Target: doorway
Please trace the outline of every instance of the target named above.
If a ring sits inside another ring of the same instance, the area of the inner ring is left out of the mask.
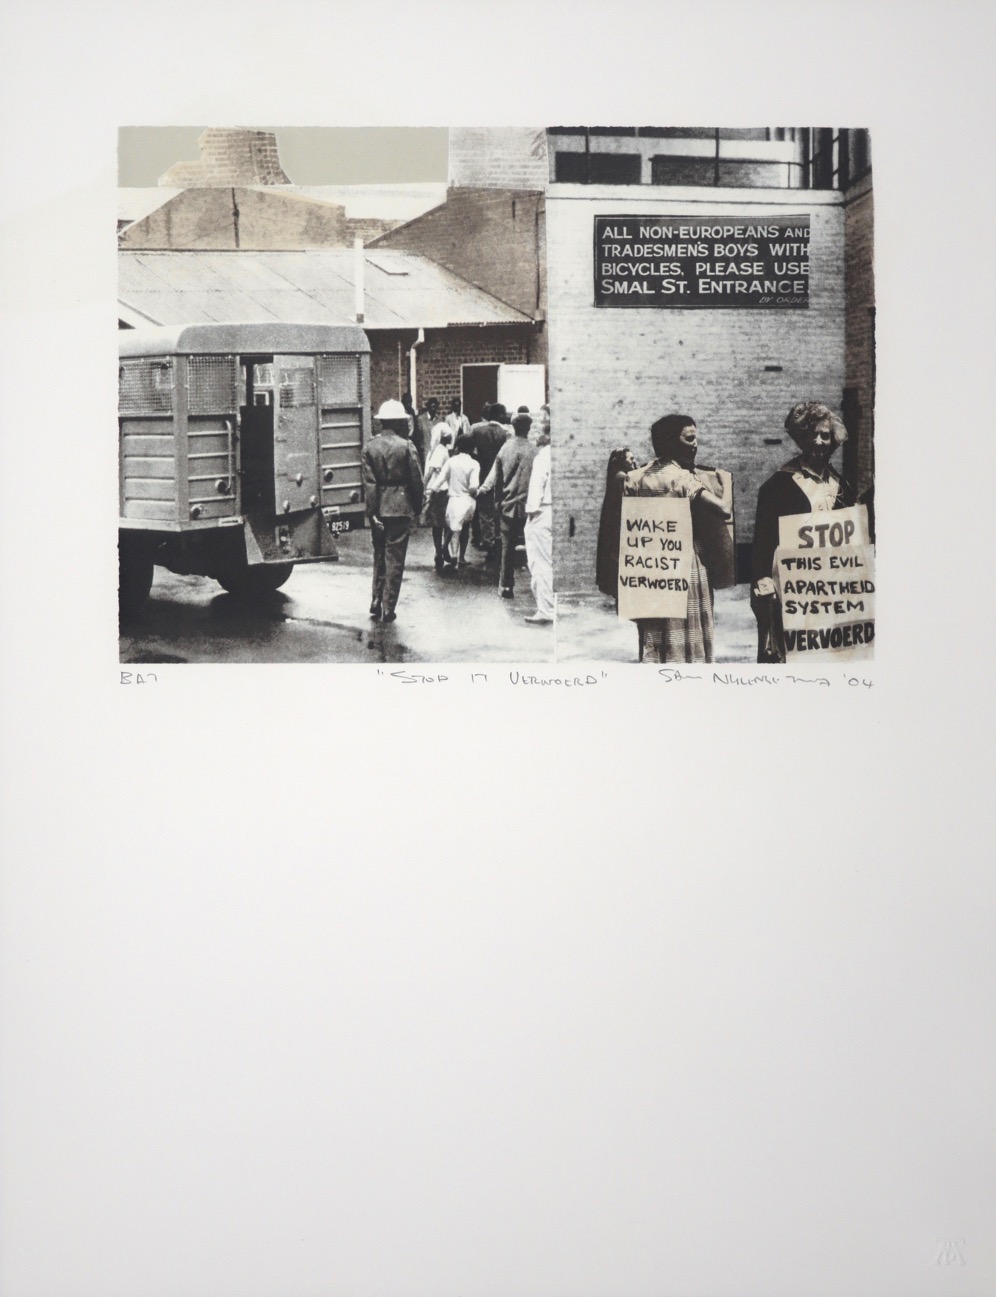
[[[461,369],[461,395],[463,411],[472,424],[482,420],[484,404],[497,402],[499,365],[495,364],[462,364]]]

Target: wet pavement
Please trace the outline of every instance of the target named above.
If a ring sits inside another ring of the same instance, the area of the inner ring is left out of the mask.
[[[557,595],[557,661],[593,661],[638,662],[636,625],[618,618],[612,600],[600,594],[587,595]],[[756,663],[757,645],[756,623],[749,605],[749,585],[744,584],[714,592],[714,653],[716,663]]]
[[[434,569],[431,532],[421,527],[412,533],[396,622],[386,625],[369,619],[372,568],[370,534],[366,530],[341,536],[339,562],[298,565],[282,590],[251,602],[231,596],[210,578],[176,575],[157,566],[149,600],[140,617],[121,628],[120,659],[121,663],[295,663],[476,662],[553,663],[554,627],[527,624],[523,618],[535,610],[525,563],[517,574],[514,600],[499,598],[496,569],[485,568],[482,554],[469,550],[467,568],[440,576]]]

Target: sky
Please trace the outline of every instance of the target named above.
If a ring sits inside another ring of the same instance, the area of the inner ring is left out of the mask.
[[[352,128],[255,126],[251,128],[275,131],[281,166],[291,182],[299,185],[442,182],[447,180],[447,129],[415,127],[358,127]],[[120,127],[119,133],[118,172],[121,187],[156,186],[161,175],[177,162],[199,160],[198,141],[204,126],[186,127]]]

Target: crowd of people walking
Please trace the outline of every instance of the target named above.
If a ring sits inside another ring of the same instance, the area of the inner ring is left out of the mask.
[[[493,574],[501,599],[514,600],[518,552],[524,548],[536,610],[523,618],[531,625],[551,624],[554,617],[552,553],[552,507],[549,406],[543,405],[534,416],[523,406],[510,418],[503,403],[485,404],[481,421],[471,425],[457,397],[452,399],[448,413],[440,417],[438,400],[431,398],[417,411],[408,392],[398,401],[384,401],[376,415],[375,435],[363,450],[363,466],[367,513],[373,540],[374,572],[371,617],[394,621],[411,528],[421,520],[432,530],[436,573],[448,578],[467,566],[469,548],[480,554],[482,566]]]
[[[650,430],[655,459],[641,467],[629,447],[620,447],[610,455],[597,545],[597,586],[604,594],[617,599],[621,524],[623,496],[636,495],[687,498],[690,502],[693,545],[686,618],[638,619],[638,649],[640,662],[712,663],[714,651],[714,589],[719,585],[717,566],[723,563],[722,547],[715,544],[717,529],[732,519],[732,477],[727,471],[697,469],[698,430],[694,418],[671,413],[655,422]],[[773,573],[781,516],[843,509],[856,503],[854,490],[830,464],[832,454],[848,437],[842,419],[820,402],[802,402],[791,407],[784,427],[800,451],[762,484],[758,494],[752,551],[751,604],[758,630],[757,662],[784,663],[786,655],[780,606]]]

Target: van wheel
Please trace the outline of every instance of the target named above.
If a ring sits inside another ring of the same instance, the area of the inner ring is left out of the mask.
[[[217,581],[231,594],[241,597],[255,597],[274,592],[285,584],[294,569],[294,563],[282,563],[278,564],[267,564],[230,570],[217,576]]]
[[[122,619],[130,619],[136,617],[141,611],[149,596],[154,574],[154,561],[149,553],[131,544],[121,541],[119,545],[119,614]]]

